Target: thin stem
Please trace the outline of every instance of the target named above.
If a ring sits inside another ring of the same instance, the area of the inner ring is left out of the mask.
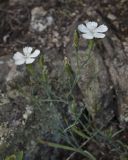
[[[70,96],[75,86],[78,82],[80,79],[81,72],[80,74],[81,69],[85,66],[90,59],[91,57],[91,53],[94,47],[94,41],[92,40],[90,40],[88,46],[88,52],[85,54],[89,55],[87,60],[80,66],[79,65],[79,57],[78,52],[76,49],[77,61],[77,68],[78,70],[75,78],[72,86],[69,92],[68,97]]]
[[[78,51],[77,49],[75,52],[76,56],[77,68],[77,73],[79,76],[80,70],[79,57]]]

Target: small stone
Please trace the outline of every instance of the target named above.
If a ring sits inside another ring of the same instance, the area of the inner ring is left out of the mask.
[[[4,61],[0,61],[0,64],[4,64]]]
[[[115,20],[116,19],[115,15],[111,14],[110,12],[107,17],[112,20]]]
[[[52,25],[53,23],[53,17],[49,15],[47,15],[47,12],[41,7],[35,7],[31,12],[32,17],[31,18],[30,28],[34,31],[41,32],[45,30],[46,28],[47,30],[47,27]]]

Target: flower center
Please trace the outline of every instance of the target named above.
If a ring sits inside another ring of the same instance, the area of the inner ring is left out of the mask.
[[[28,54],[24,53],[24,55],[25,59],[26,59],[30,58],[30,54],[26,53]]]

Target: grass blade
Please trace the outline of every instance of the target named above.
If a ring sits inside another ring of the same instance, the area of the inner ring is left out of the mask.
[[[39,143],[48,145],[48,146],[61,149],[67,150],[79,153],[84,156],[88,158],[90,159],[88,160],[96,160],[96,159],[92,154],[87,151],[83,151],[82,149],[70,147],[65,145],[54,143],[49,142],[41,140],[39,140]]]

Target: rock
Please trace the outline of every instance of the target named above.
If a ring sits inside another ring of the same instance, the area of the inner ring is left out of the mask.
[[[0,61],[0,64],[4,64],[4,61]]]
[[[11,56],[5,55],[7,56],[4,56],[0,57],[0,61],[2,61],[2,63],[0,65],[0,88],[2,89],[3,86],[6,86],[6,88],[10,86],[8,86],[9,83],[13,83],[13,81],[19,77],[19,80],[21,77],[21,80],[24,76],[25,72],[24,67],[20,67],[23,69],[17,69],[17,66],[15,65],[13,60]]]
[[[9,4],[13,6],[14,5],[20,4],[24,4],[32,1],[30,0],[25,1],[27,0],[9,0]]]
[[[32,9],[31,14],[31,18],[30,29],[34,31],[41,32],[45,30],[46,28],[47,30],[47,27],[52,25],[54,20],[52,16],[51,15],[47,15],[49,14],[42,8],[44,7],[34,7],[36,8]]]
[[[115,20],[116,18],[117,17],[112,14],[110,12],[107,17],[112,20]]]
[[[6,87],[0,92],[0,123],[1,121],[0,128],[0,148],[2,148],[0,155],[0,160],[2,155],[13,153],[15,149],[18,145],[20,150],[25,148],[21,146],[25,146],[26,152],[32,160],[37,159],[37,157],[45,157],[45,160],[49,160],[49,156],[56,159],[59,154],[56,150],[41,146],[37,142],[38,138],[51,141],[57,140],[55,141],[60,142],[60,133],[57,131],[60,127],[62,122],[61,119],[61,115],[58,110],[56,105],[50,105],[49,103],[45,103],[39,102],[43,99],[40,96],[40,101],[31,104],[31,90],[29,86],[25,85],[26,76],[24,66],[17,67],[12,60],[11,56],[5,56],[0,58],[4,63],[0,64],[2,66],[0,72],[1,83]],[[57,69],[62,63],[56,59],[53,55],[52,59],[57,60],[50,64],[53,64],[55,73],[51,73],[51,77],[55,77],[58,73]],[[47,154],[50,150],[50,153],[56,152],[56,155]],[[23,93],[18,90],[21,85]],[[51,56],[51,52],[47,55]],[[39,149],[42,148],[42,151]],[[17,87],[18,84],[18,89]]]
[[[97,44],[95,48],[94,52],[91,53],[91,57],[87,64],[82,68],[81,73],[81,78],[78,84],[81,91],[84,97],[84,101],[87,106],[88,110],[93,117],[96,117],[95,121],[102,126],[106,125],[115,117],[122,123],[127,122],[128,112],[127,89],[128,89],[127,80],[128,74],[127,69],[128,49],[127,45],[128,41],[126,35],[122,36],[122,33],[118,29],[119,24],[123,23],[124,20],[120,18],[122,22],[118,22],[118,17],[114,14],[117,18],[111,16],[110,20],[114,18],[117,24],[118,23],[116,27],[112,20],[110,21],[118,32],[118,36],[113,32],[113,28],[109,28],[106,38],[102,40],[96,40]],[[81,64],[87,60],[88,56],[86,52],[87,44],[88,41],[80,38],[80,45],[78,54],[80,63]],[[66,53],[71,62],[72,66],[74,72],[77,73],[76,60],[76,56],[72,46],[73,42],[72,38],[67,48]],[[97,12],[89,6],[89,11],[91,11],[91,15],[93,18],[98,17],[102,22],[102,17],[105,21],[105,14],[103,9],[101,13],[97,7]],[[78,21],[72,25],[75,31],[79,23]],[[73,38],[73,31],[72,28],[69,32]],[[125,26],[121,29],[126,34]],[[84,16],[87,17],[84,13],[83,19],[84,21]],[[88,10],[87,8],[86,14],[88,14]],[[105,6],[106,10],[109,8]],[[127,12],[123,12],[124,15]]]
[[[12,61],[11,56],[3,56],[1,57],[0,58],[0,63],[1,61],[0,66],[0,87],[1,89],[3,85],[7,83],[7,81],[13,80],[12,79],[12,77],[15,77],[17,73],[16,68],[16,67]]]
[[[98,51],[96,52],[97,49],[95,47],[95,52],[87,53],[85,47],[85,43],[81,43],[80,46],[81,49],[80,49],[78,54],[79,58],[79,63],[80,65],[85,63],[85,65],[83,65],[81,69],[80,76],[81,77],[78,83],[79,86],[83,95],[83,99],[89,112],[93,118],[94,118],[101,109],[102,111],[103,116],[105,112],[102,110],[106,110],[107,109],[109,113],[110,111],[109,116],[111,112],[111,116],[110,117],[106,116],[104,116],[104,126],[114,115],[114,110],[111,106],[113,102],[112,91],[111,85],[112,85],[107,72],[106,67],[103,62],[99,52]],[[77,70],[76,55],[74,50],[71,55],[71,51],[69,51],[70,55],[69,53],[68,55],[70,58],[73,69],[76,74],[77,74]],[[84,42],[85,42],[85,40],[81,40]],[[72,46],[68,47],[71,48],[71,47]],[[106,117],[106,121],[105,119]]]

